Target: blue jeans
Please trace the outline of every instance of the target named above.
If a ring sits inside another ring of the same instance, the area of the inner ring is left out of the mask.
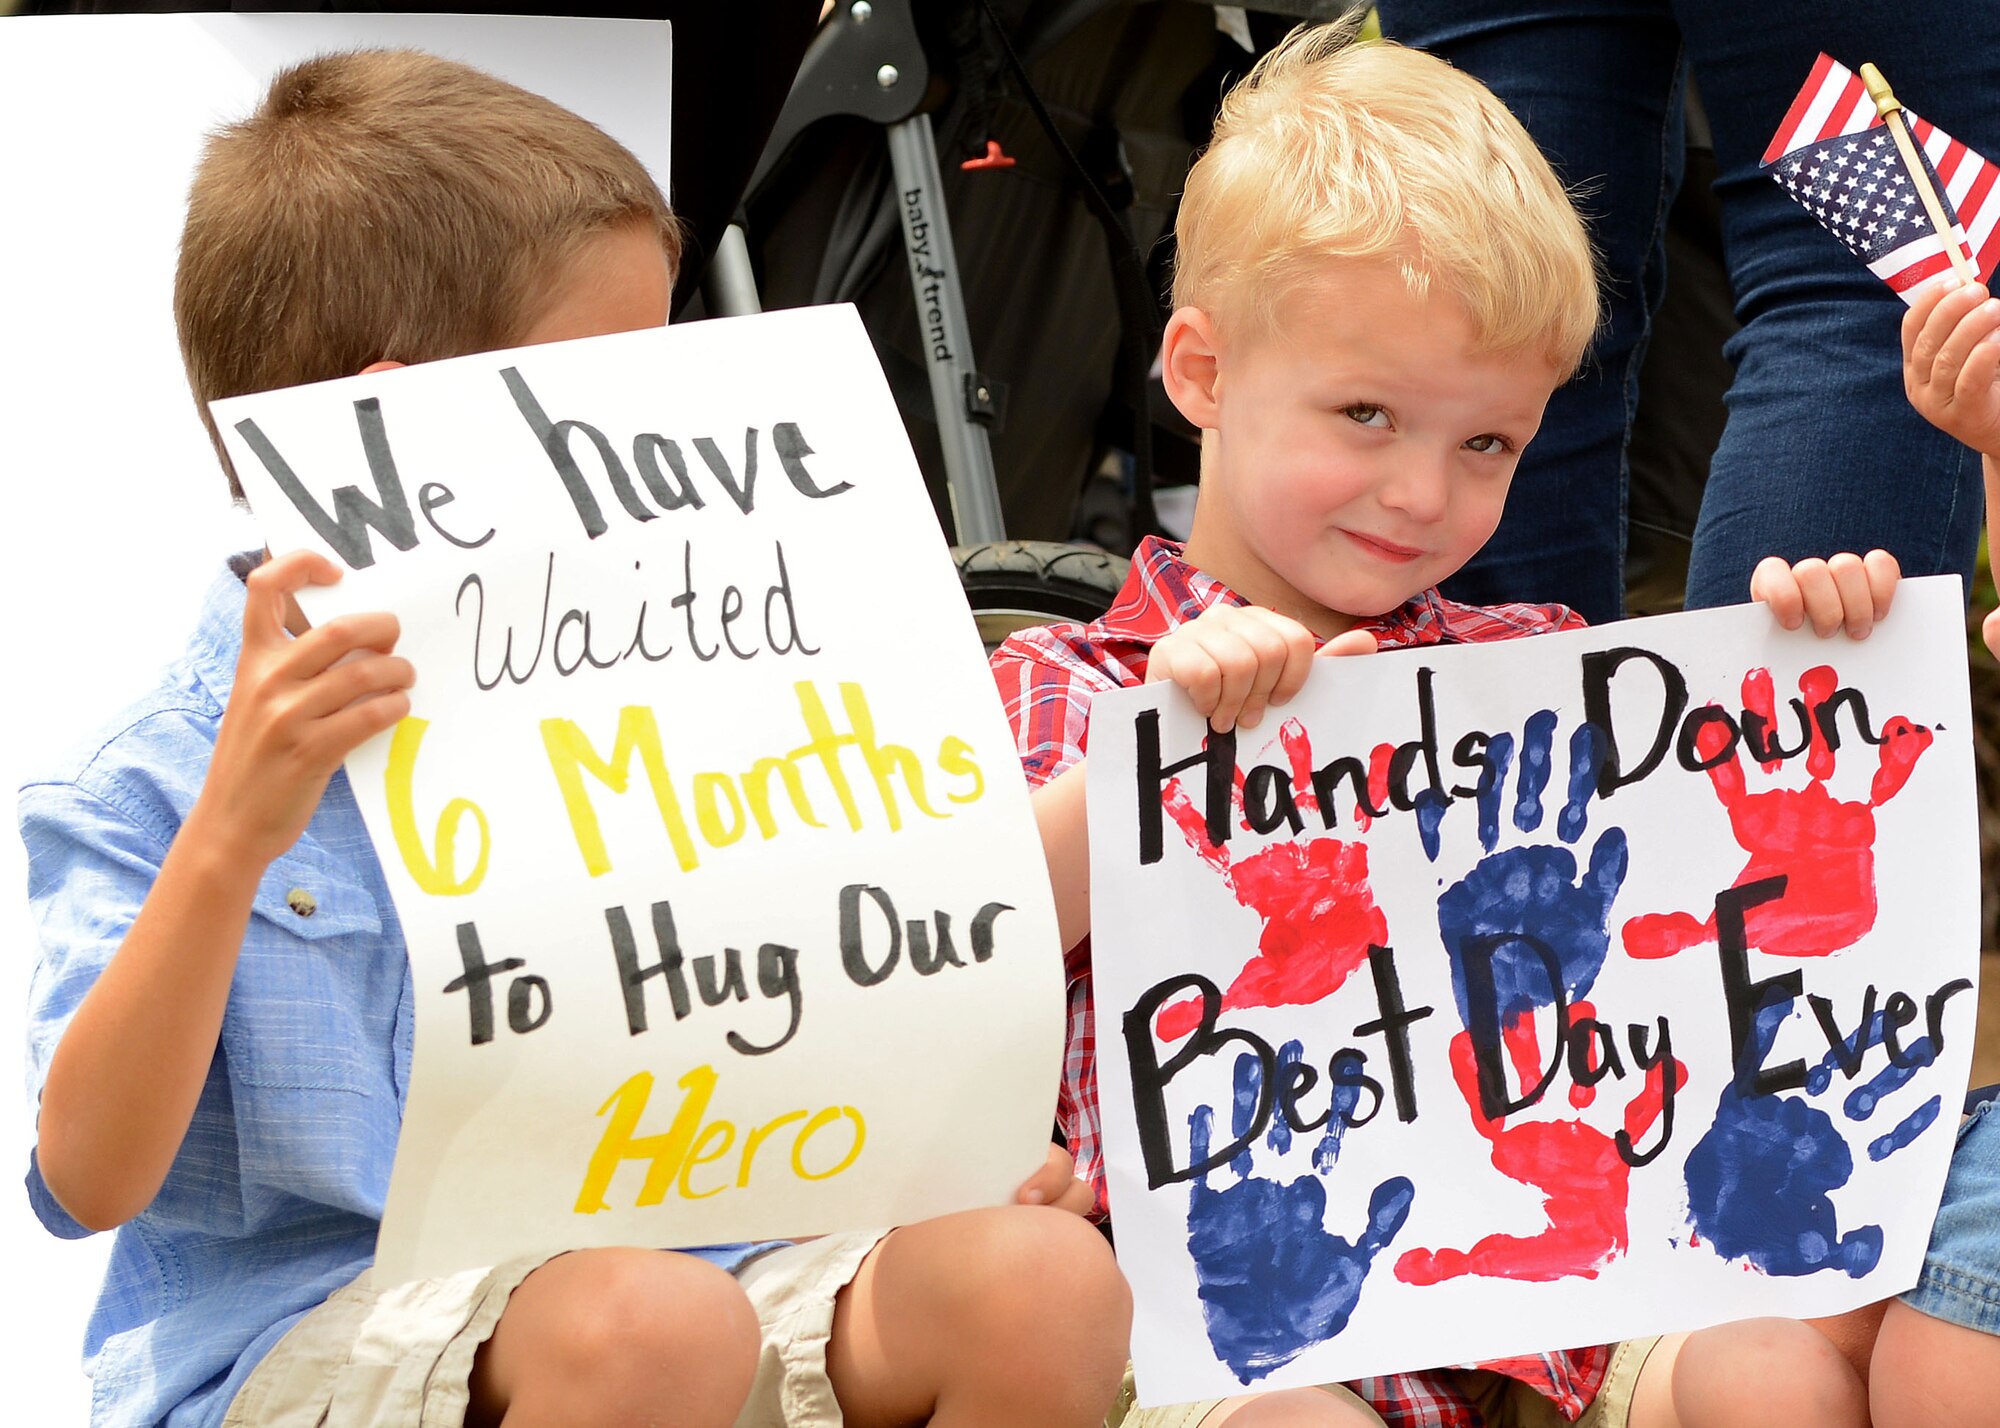
[[[1899,330],[1904,305],[1758,168],[1758,160],[1822,48],[1852,68],[1873,60],[1917,111],[1988,157],[2000,159],[2000,5],[1990,0],[1764,0],[1749,7],[1712,0],[1381,0],[1382,27],[1392,37],[1441,55],[1486,83],[1512,108],[1578,195],[1607,278],[1607,320],[1580,376],[1557,392],[1519,470],[1497,536],[1445,589],[1457,599],[1562,601],[1598,623],[1623,613],[1626,450],[1651,321],[1664,290],[1664,223],[1683,173],[1683,84],[1691,69],[1713,128],[1725,253],[1741,328],[1725,350],[1736,372],[1694,539],[1686,602],[1692,608],[1745,601],[1756,561],[1886,547],[1909,575],[1972,572],[1983,505],[1979,457],[1918,417],[1901,391]]]
[[[1942,1201],[1918,1285],[1902,1297],[1908,1304],[1928,1315],[1990,1334],[2000,1334],[2000,1103],[1989,1102],[1979,1107],[1973,1118],[1961,1125]]]

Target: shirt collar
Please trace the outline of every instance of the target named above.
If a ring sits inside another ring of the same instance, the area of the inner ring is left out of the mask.
[[[189,643],[189,658],[196,676],[220,706],[226,707],[233,687],[235,668],[242,649],[242,627],[247,595],[243,577],[260,561],[260,553],[232,556],[207,589],[195,631]]]

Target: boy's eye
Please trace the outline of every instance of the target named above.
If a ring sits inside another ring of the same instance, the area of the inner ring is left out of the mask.
[[[1383,408],[1372,404],[1358,403],[1342,407],[1342,414],[1358,424],[1368,427],[1384,428],[1390,425],[1388,414]]]
[[[1481,454],[1505,454],[1513,449],[1512,444],[1504,437],[1497,434],[1487,433],[1470,439],[1464,443],[1465,449]]]

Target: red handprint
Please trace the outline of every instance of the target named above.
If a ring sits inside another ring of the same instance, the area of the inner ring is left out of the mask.
[[[1191,848],[1224,879],[1239,903],[1257,913],[1263,922],[1258,954],[1245,964],[1223,994],[1222,1007],[1305,1005],[1318,1002],[1338,989],[1352,972],[1366,963],[1370,945],[1388,945],[1386,919],[1369,889],[1366,845],[1327,838],[1272,844],[1241,860],[1232,860],[1226,849],[1208,846],[1204,820],[1177,782],[1167,788],[1162,801]],[[1156,1020],[1157,1033],[1168,1042],[1190,1033],[1199,1022],[1200,1002],[1191,999],[1166,1006]],[[1302,758],[1310,769],[1310,751],[1295,721],[1288,721],[1280,736],[1295,767]]]
[[[1491,1163],[1504,1175],[1543,1191],[1549,1227],[1534,1236],[1491,1233],[1465,1249],[1412,1249],[1397,1260],[1395,1275],[1406,1284],[1427,1285],[1470,1274],[1544,1283],[1571,1276],[1589,1277],[1628,1249],[1627,1202],[1631,1167],[1619,1153],[1614,1138],[1579,1120],[1530,1122],[1508,1127],[1504,1117],[1487,1118],[1482,1111],[1471,1033],[1459,1032],[1449,1048],[1454,1076],[1470,1109],[1475,1129],[1492,1144]],[[1666,1064],[1649,1067],[1643,1090],[1627,1106],[1624,1119],[1628,1143],[1636,1143],[1661,1115]],[[1504,1039],[1517,1066],[1538,1062],[1531,1011],[1507,1026]],[[1676,1059],[1670,1063],[1677,1089],[1686,1083],[1685,1067]]]
[[[1931,731],[1897,715],[1882,729],[1877,765],[1867,801],[1839,802],[1825,788],[1837,762],[1819,715],[1840,684],[1832,667],[1818,666],[1801,675],[1802,721],[1810,737],[1806,764],[1812,780],[1802,788],[1748,793],[1740,760],[1734,753],[1708,771],[1735,838],[1750,856],[1734,887],[1782,874],[1787,879],[1783,896],[1751,907],[1746,914],[1746,941],[1765,952],[1793,956],[1825,956],[1851,946],[1872,929],[1877,913],[1874,871],[1875,810],[1894,798],[1906,784],[1919,757],[1932,741]],[[1716,938],[1716,918],[1675,912],[1632,917],[1622,930],[1627,951],[1634,957],[1663,958]],[[1770,731],[1776,726],[1771,678],[1765,669],[1747,673],[1742,688],[1744,708]],[[1719,719],[1701,727],[1695,745],[1704,760],[1720,755],[1733,735]],[[1766,772],[1776,769],[1780,758],[1763,760]]]

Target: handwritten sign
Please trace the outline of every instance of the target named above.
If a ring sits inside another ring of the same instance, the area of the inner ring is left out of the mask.
[[[1134,1357],[1145,1403],[1327,1382],[1676,1330],[1757,1314],[1832,1314],[1913,1284],[1948,1160],[1973,1039],[1978,876],[1968,694],[1958,583],[1942,579],[1906,583],[1888,622],[1863,644],[1782,632],[1762,608],[1740,607],[1494,645],[1428,648],[1322,664],[1301,696],[1255,730],[1215,737],[1169,685],[1101,697],[1090,729],[1093,943],[1110,1201],[1137,1306]]]
[[[895,1223],[1008,1199],[1045,1154],[1061,1035],[1061,965],[1039,843],[974,628],[879,367],[851,309],[812,309],[471,357],[215,404],[214,412],[273,549],[320,548],[346,572],[339,585],[301,597],[314,622],[364,608],[396,611],[418,676],[411,717],[351,757],[346,770],[381,855],[408,945],[418,1013],[415,1063],[378,1254],[383,1274],[419,1277],[533,1252],[602,1244],[693,1245]]]

